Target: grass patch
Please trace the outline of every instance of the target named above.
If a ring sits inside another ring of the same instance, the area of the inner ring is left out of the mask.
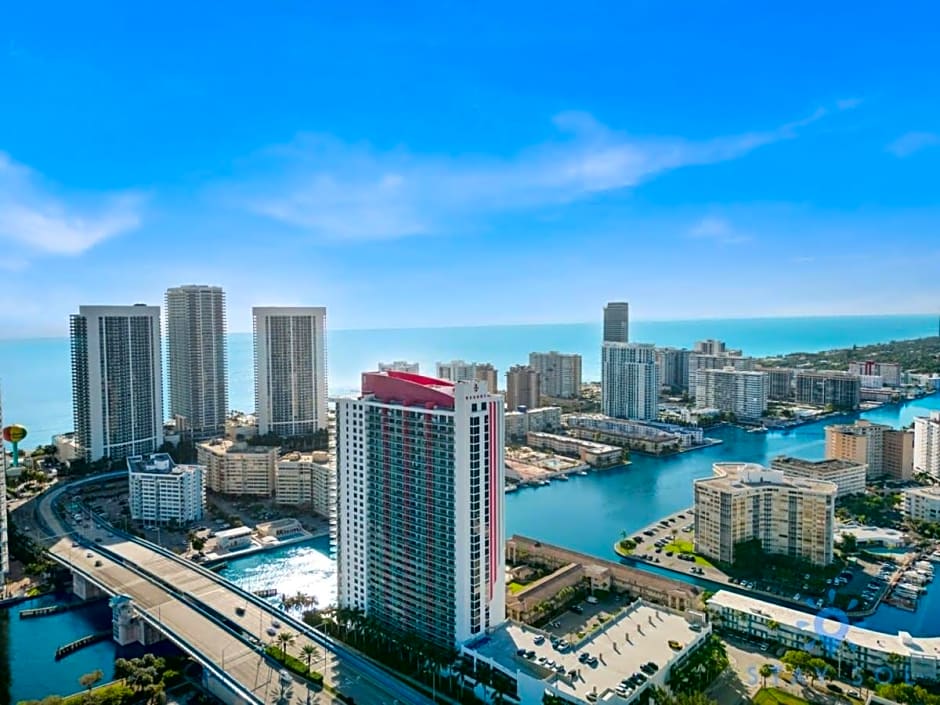
[[[754,705],[808,705],[809,701],[778,688],[768,687],[764,687],[759,690],[753,698]]]
[[[692,541],[681,539],[677,539],[665,545],[664,550],[668,551],[672,551],[676,553],[694,553],[694,545]]]
[[[513,581],[508,584],[508,588],[511,594],[515,595],[522,591],[527,586],[515,581]]]
[[[315,684],[323,686],[323,675],[316,671],[309,670],[306,664],[290,654],[285,654],[279,647],[271,645],[266,648],[266,653],[272,658],[290,671]]]

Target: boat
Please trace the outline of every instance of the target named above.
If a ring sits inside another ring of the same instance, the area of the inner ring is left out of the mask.
[[[568,475],[564,474],[560,474],[555,477],[555,479],[562,481],[568,481],[569,479]]]
[[[536,483],[542,486],[546,486],[551,484],[551,480],[547,479],[543,479],[539,481]]]
[[[748,430],[749,433],[767,433],[769,429],[764,426],[760,426],[760,427],[753,428]]]
[[[507,493],[513,492],[517,490],[518,488],[516,485],[512,484],[509,485],[506,485],[504,490],[506,494]]]
[[[589,474],[588,471],[584,470],[581,470],[576,473],[580,476],[586,476]]]

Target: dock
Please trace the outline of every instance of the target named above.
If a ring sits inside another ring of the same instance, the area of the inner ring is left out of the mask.
[[[55,661],[60,660],[66,656],[88,646],[110,639],[112,636],[112,631],[101,631],[81,638],[58,648],[55,653]]]
[[[59,604],[38,608],[22,610],[19,614],[20,619],[28,619],[57,614],[87,607],[88,607],[100,601],[96,600],[71,603],[69,604]]]

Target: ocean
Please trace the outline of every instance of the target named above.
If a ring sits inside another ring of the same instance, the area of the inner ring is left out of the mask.
[[[327,345],[330,394],[347,394],[357,389],[361,371],[375,368],[378,361],[404,359],[420,362],[422,371],[434,374],[434,362],[455,359],[493,363],[502,374],[511,365],[527,362],[529,352],[555,350],[583,355],[583,380],[600,380],[601,324],[597,323],[329,331]],[[801,351],[805,352],[937,335],[937,318],[932,315],[904,315],[662,321],[638,321],[631,323],[630,339],[664,346],[691,347],[697,339],[718,338],[754,357]],[[25,424],[30,434],[24,445],[30,447],[49,442],[53,435],[72,429],[71,379],[68,338],[0,339],[0,380],[4,422]],[[230,408],[249,412],[253,407],[253,368],[251,334],[234,332],[228,336]]]

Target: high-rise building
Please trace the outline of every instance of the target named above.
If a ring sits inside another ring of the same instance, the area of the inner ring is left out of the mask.
[[[169,404],[170,417],[180,422],[179,432],[198,440],[222,436],[228,411],[225,296],[220,286],[185,285],[168,289],[166,293],[166,315]]]
[[[8,526],[6,492],[5,486],[7,465],[6,450],[1,440],[0,443],[0,477],[3,481],[3,487],[0,487],[0,594],[5,598],[4,588],[9,570]],[[2,399],[0,399],[0,429],[4,428],[3,417]]]
[[[861,377],[880,377],[884,385],[892,387],[900,386],[901,382],[901,367],[899,363],[891,362],[879,362],[870,360],[861,362],[850,362],[848,372]]]
[[[131,306],[80,306],[79,313],[70,316],[70,326],[74,421],[77,439],[83,458],[90,462],[107,457],[118,459],[155,452],[163,443],[163,391],[160,316],[160,308],[140,304]]]
[[[725,413],[733,414],[737,419],[754,421],[759,420],[767,409],[769,380],[766,374],[762,372],[743,370],[735,370],[732,366],[721,369],[704,369],[697,371],[696,380],[695,405],[699,408],[713,408]]]
[[[933,411],[926,417],[915,417],[914,422],[914,436],[913,467],[914,471],[928,474],[936,478],[940,478],[940,411]]]
[[[790,368],[774,368],[756,367],[757,371],[764,372],[768,378],[768,399],[778,401],[787,401],[793,398],[793,390],[794,370]]]
[[[741,543],[757,539],[763,552],[801,558],[816,565],[829,565],[832,561],[837,487],[833,482],[787,477],[782,471],[769,470],[752,463],[714,463],[714,477],[694,481],[695,512],[694,540],[696,553],[730,564],[734,562]]]
[[[330,458],[327,452],[317,451],[310,453],[302,453],[294,451],[284,456],[277,462],[276,471],[275,502],[282,505],[309,507],[312,511],[328,518],[332,513],[335,490],[335,464]]]
[[[868,466],[867,479],[878,479],[885,477],[897,480],[908,480],[912,474],[914,449],[914,435],[911,431],[897,430],[882,424],[875,424],[865,420],[859,420],[852,424],[839,424],[827,426],[825,430],[825,458],[835,458],[864,463]]]
[[[694,398],[696,391],[697,375],[700,370],[709,369],[722,369],[728,367],[738,370],[750,371],[755,369],[756,362],[753,358],[740,356],[740,351],[730,351],[725,353],[711,354],[692,352],[688,357],[688,390],[689,396]]]
[[[542,395],[554,398],[570,399],[579,398],[581,391],[582,371],[582,359],[580,354],[564,354],[554,351],[545,353],[532,352],[529,356],[529,366],[539,373],[540,390]]]
[[[626,302],[610,302],[604,308],[603,342],[625,343],[629,343],[629,304]]]
[[[254,332],[255,382],[255,403],[259,435],[272,433],[282,437],[305,436],[327,428],[327,390],[325,325],[326,309],[322,307],[254,307],[252,311]]]
[[[436,362],[436,374],[437,378],[453,382],[471,380],[483,381],[487,383],[487,387],[492,393],[496,393],[498,388],[497,369],[490,363],[479,363],[475,362],[469,363],[462,360],[456,360],[448,362]]]
[[[722,355],[737,356],[741,355],[741,350],[729,350],[724,341],[713,339],[707,339],[694,342],[693,353],[700,354],[718,356]]]
[[[535,408],[539,406],[540,390],[540,376],[536,370],[528,366],[517,365],[510,368],[506,374],[506,392],[505,397],[508,408],[514,410],[520,407]]]
[[[815,460],[808,460],[785,456],[778,456],[771,461],[771,469],[783,472],[785,476],[829,481],[837,485],[837,497],[855,494],[864,493],[866,488],[866,480],[867,464],[850,460],[835,459]]]
[[[245,496],[270,497],[275,490],[278,447],[251,445],[245,442],[236,442],[226,439],[214,439],[196,445],[197,462],[205,468],[207,489],[217,493],[232,496]]]
[[[654,420],[658,417],[659,383],[655,359],[655,348],[652,344],[604,342],[602,349],[602,408],[605,415],[617,418],[625,418],[643,420]]]
[[[202,519],[205,507],[205,480],[204,469],[197,465],[176,465],[168,453],[156,453],[126,458],[129,483],[129,508],[132,519],[148,525],[165,525],[172,524],[180,526]]]
[[[378,371],[397,371],[408,372],[418,374],[420,371],[418,362],[410,362],[402,360],[399,360],[388,363],[378,362]]]
[[[688,391],[689,367],[689,362],[691,350],[665,347],[663,348],[656,348],[655,357],[660,385],[672,392]]]
[[[795,400],[799,403],[821,406],[830,406],[836,409],[849,410],[857,409],[860,403],[860,394],[861,386],[859,377],[844,372],[828,371],[800,371],[795,372]]]
[[[383,626],[449,648],[480,636],[505,620],[504,531],[504,425],[502,397],[489,392],[484,381],[449,381],[393,371],[363,374],[361,396],[336,400],[338,500],[336,536],[339,606],[360,609]]]

